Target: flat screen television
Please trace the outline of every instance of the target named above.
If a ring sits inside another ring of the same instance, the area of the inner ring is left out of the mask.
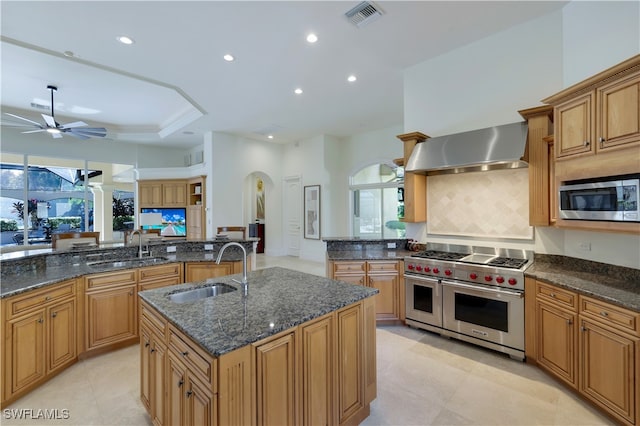
[[[142,208],[140,213],[159,213],[162,217],[162,224],[154,225],[142,225],[142,229],[160,229],[161,236],[168,237],[182,237],[186,236],[186,208]]]

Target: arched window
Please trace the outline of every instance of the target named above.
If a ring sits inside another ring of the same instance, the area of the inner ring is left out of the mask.
[[[367,166],[359,170],[350,177],[350,188],[353,214],[352,219],[353,236],[364,238],[405,238],[405,224],[399,220],[404,214],[403,190],[404,176],[404,169],[392,162]]]

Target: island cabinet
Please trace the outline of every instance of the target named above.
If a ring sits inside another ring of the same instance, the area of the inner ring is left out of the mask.
[[[2,334],[3,348],[2,400],[4,405],[18,398],[77,360],[76,340],[77,330],[76,280],[69,280],[56,285],[22,294],[2,300],[3,323]]]
[[[374,297],[376,305],[376,317],[379,322],[392,322],[404,320],[404,281],[403,272],[404,262],[399,260],[384,261],[380,260],[371,260],[369,261],[331,261],[329,268],[330,278],[344,281],[354,284],[362,285],[379,289],[379,294]]]
[[[203,262],[186,262],[184,268],[185,282],[194,282],[243,272],[242,271],[242,262],[228,262],[224,261],[218,264],[214,261],[207,261]],[[250,266],[250,262],[247,258],[247,269],[249,272]]]
[[[85,331],[84,335],[85,351],[90,351],[111,346],[118,343],[129,343],[138,337],[137,297],[138,270],[130,270],[89,275],[84,277],[84,301],[85,305],[84,314],[84,323]]]
[[[640,313],[636,312],[550,284],[527,278],[528,284],[535,289],[535,313],[528,315],[529,321],[534,320],[535,348],[527,348],[527,356],[533,357],[538,365],[574,389],[581,395],[622,424],[635,425],[640,423]]]
[[[153,336],[160,338],[159,327],[146,320],[147,312],[160,323],[164,323],[161,316],[146,302],[141,301],[141,352],[142,366],[141,399],[151,417],[164,407],[164,423],[172,425],[192,424],[201,425],[255,424],[260,425],[356,425],[369,415],[369,405],[376,396],[376,381],[375,304],[371,297],[282,332],[216,357],[211,356],[192,340],[171,324],[167,324],[165,338],[166,345],[165,374],[154,373],[153,359],[149,348],[153,347]],[[165,395],[165,404],[153,403],[154,396]],[[163,376],[165,390],[159,389]],[[154,419],[154,425],[163,423]]]
[[[182,263],[174,263],[144,267],[139,269],[138,284],[138,291],[148,290],[150,289],[168,286],[182,283],[183,270]]]
[[[140,309],[140,334],[141,396],[142,403],[149,413],[153,424],[158,426],[166,424],[165,419],[165,365],[167,361],[167,354],[166,337],[167,325],[165,320],[142,303]]]

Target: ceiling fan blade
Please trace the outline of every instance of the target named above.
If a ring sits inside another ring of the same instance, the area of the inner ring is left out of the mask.
[[[80,127],[87,126],[87,124],[85,122],[81,121],[76,121],[78,122],[74,122],[62,125],[61,127],[62,129],[66,129]]]
[[[99,137],[105,137],[107,133],[106,129],[104,128],[74,128],[66,130],[67,133],[75,134],[79,134],[88,136]]]
[[[70,131],[68,132],[64,132],[71,136],[80,139],[85,140],[90,139],[90,136],[88,136],[75,132]]]
[[[26,118],[22,117],[9,113],[5,113],[5,114],[21,120],[23,120],[36,125],[40,127],[42,127],[40,123],[36,122]]]
[[[56,128],[57,126],[55,121],[53,117],[43,114],[41,114],[47,125],[50,127]]]
[[[35,130],[20,132],[24,134],[25,134],[41,132],[46,131],[46,129],[42,128],[40,129]]]

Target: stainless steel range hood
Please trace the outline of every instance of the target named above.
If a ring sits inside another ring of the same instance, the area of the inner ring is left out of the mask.
[[[429,175],[527,167],[527,122],[522,122],[508,124],[428,139],[416,145],[405,167],[406,171]]]

